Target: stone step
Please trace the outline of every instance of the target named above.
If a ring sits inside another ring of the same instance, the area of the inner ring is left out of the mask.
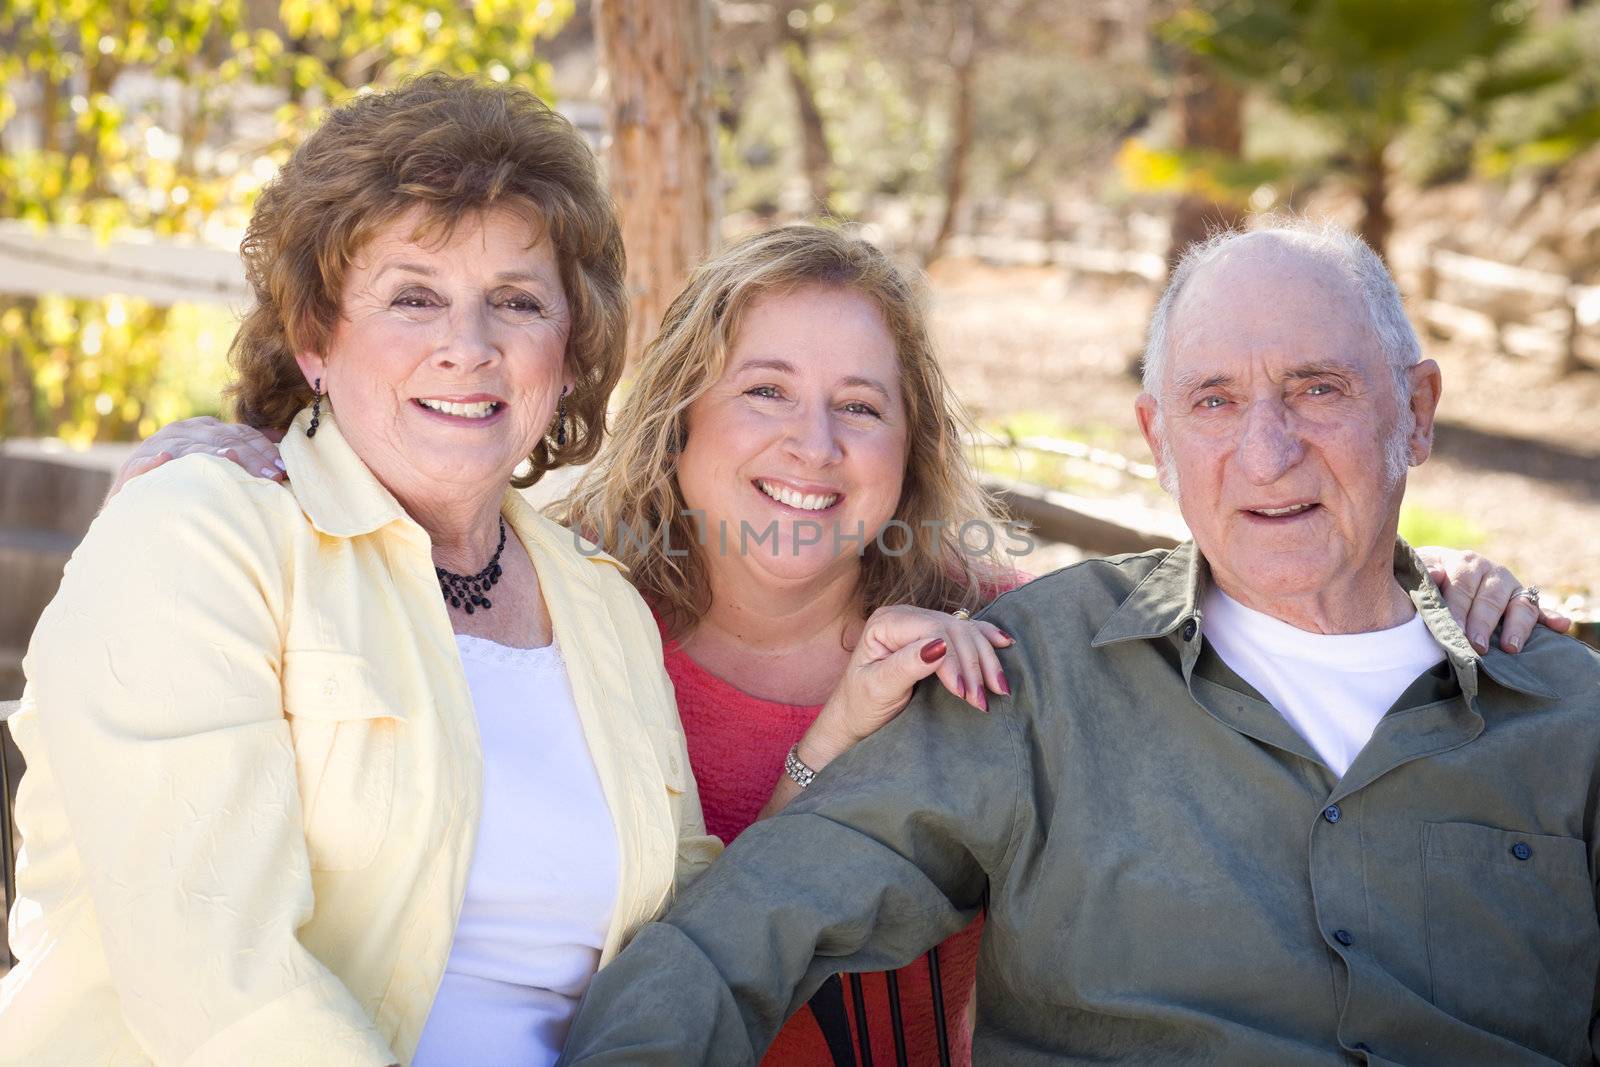
[[[22,440],[0,441],[0,527],[47,530],[81,536],[98,512],[112,479],[133,445],[98,445],[79,452],[53,440]]]
[[[29,529],[0,526],[0,624],[0,650],[25,648],[40,614],[56,593],[65,564],[81,538],[77,535],[46,529]],[[4,680],[5,661],[0,658],[0,681]],[[0,700],[7,695],[0,687]]]
[[[0,647],[0,702],[14,700],[20,697],[23,687],[22,661],[24,650],[20,647]]]

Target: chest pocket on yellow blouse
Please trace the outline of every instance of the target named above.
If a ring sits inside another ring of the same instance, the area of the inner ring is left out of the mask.
[[[305,835],[312,869],[335,871],[361,870],[375,861],[387,833],[394,803],[398,733],[405,727],[403,711],[365,658],[343,652],[319,650],[291,650],[285,652],[283,676],[284,700],[295,756]]]

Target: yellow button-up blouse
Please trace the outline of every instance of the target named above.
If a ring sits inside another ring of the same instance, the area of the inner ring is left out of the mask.
[[[291,478],[288,491],[208,455],[183,458],[129,484],[93,524],[35,632],[24,664],[29,684],[11,726],[28,762],[16,808],[23,844],[9,937],[20,962],[0,986],[0,1064],[383,1065],[410,1060],[439,985],[459,914],[479,815],[482,760],[470,696],[433,569],[428,537],[358,459],[326,413],[316,438],[304,437],[304,413],[281,447]],[[621,882],[601,961],[605,964],[719,848],[705,832],[654,622],[616,563],[585,548],[509,490],[502,513],[533,559],[619,841]],[[561,811],[528,811],[528,820],[562,818]]]

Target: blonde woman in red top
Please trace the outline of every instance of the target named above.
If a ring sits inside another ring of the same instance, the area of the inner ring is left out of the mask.
[[[909,279],[873,246],[828,229],[789,226],[740,241],[695,271],[641,362],[609,446],[556,516],[621,558],[657,614],[710,832],[729,842],[760,816],[779,810],[801,787],[784,769],[789,754],[814,771],[898,713],[915,681],[933,672],[979,711],[1008,685],[991,648],[1009,641],[994,626],[955,619],[949,612],[973,611],[1016,580],[998,550],[1015,537],[984,495],[964,454],[961,422],[933,353],[921,300]],[[850,987],[831,979],[780,1033],[763,1062],[770,1064],[846,1064],[859,1031]],[[938,950],[952,1062],[970,1062],[969,1008],[980,932],[978,920]],[[932,988],[925,957],[897,976],[908,1062],[938,1063]],[[895,1063],[887,981],[874,975],[860,983],[874,1063]],[[826,701],[849,673],[881,693],[873,719],[852,722]],[[841,857],[796,857],[802,863],[848,863]]]
[[[1008,684],[991,649],[1010,640],[994,627],[959,618],[1019,581],[1001,553],[1022,543],[984,495],[965,456],[962,418],[935,359],[920,293],[881,251],[832,230],[789,226],[740,241],[701,266],[677,298],[640,363],[607,445],[556,516],[621,560],[656,613],[708,830],[726,842],[797,795],[805,777],[897,715],[915,682],[930,674],[982,712],[988,691],[1004,692]],[[861,1027],[850,985],[830,980],[788,1021],[762,1061],[769,1067],[853,1064]],[[1506,611],[1504,637],[1524,639],[1535,621],[1512,575],[1479,557],[1423,548],[1433,563],[1471,633],[1487,633]],[[260,434],[208,420],[190,420],[151,438],[124,470],[128,477],[190,450],[225,451],[249,469],[275,477],[275,451]],[[970,1015],[981,918],[937,949],[951,1063],[970,1063]],[[896,972],[907,1063],[938,1064],[933,990],[926,956]],[[859,982],[874,1063],[896,1062],[887,979],[873,974]],[[871,695],[864,719],[847,719],[828,697],[846,685]],[[849,856],[807,856],[796,863],[847,864]]]

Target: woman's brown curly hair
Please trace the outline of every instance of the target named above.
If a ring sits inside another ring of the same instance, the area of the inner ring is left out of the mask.
[[[572,125],[527,91],[429,73],[391,91],[365,94],[333,110],[262,192],[240,249],[254,297],[229,352],[237,377],[228,390],[238,420],[260,428],[285,429],[313,396],[293,357],[297,351],[323,351],[340,315],[344,280],[353,258],[378,229],[417,206],[425,210],[427,231],[446,236],[465,217],[499,206],[525,214],[552,241],[572,315],[565,362],[576,383],[567,403],[568,435],[560,449],[547,435],[530,455],[531,473],[513,480],[519,486],[531,485],[547,470],[593,458],[603,437],[608,399],[624,366],[627,317],[624,250],[616,214],[589,147]]]

